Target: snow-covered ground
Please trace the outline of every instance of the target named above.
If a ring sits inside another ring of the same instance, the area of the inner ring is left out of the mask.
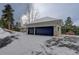
[[[0,29],[0,39],[2,39],[8,36],[12,36],[11,35],[10,33],[5,31],[1,28]]]
[[[11,39],[14,41],[12,43],[0,49],[0,54],[32,54],[33,51],[38,51],[42,50],[40,44],[41,44],[46,40],[51,39],[51,37],[47,36],[49,37],[44,36],[46,37],[42,36],[41,36],[27,35],[26,33],[22,33],[17,32],[13,33],[17,36],[15,37],[18,37],[18,39]],[[0,35],[6,36],[8,34],[5,35],[6,31],[4,34],[0,34]],[[12,35],[13,35],[13,34],[9,34]]]
[[[79,54],[79,37],[77,36],[78,37],[74,36],[70,37],[72,36],[65,36],[67,37],[64,36],[59,38],[50,36],[45,36],[31,35],[27,35],[26,33],[18,32],[8,33],[10,32],[5,31],[2,29],[0,29],[0,39],[2,39],[8,36],[14,36],[12,35],[16,36],[17,39],[13,38],[10,39],[14,40],[9,44],[4,47],[0,48],[0,54],[3,55],[75,55]],[[59,39],[61,40],[58,40]]]

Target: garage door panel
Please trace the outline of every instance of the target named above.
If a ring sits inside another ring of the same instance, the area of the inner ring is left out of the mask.
[[[44,35],[53,36],[53,27],[36,27],[35,30],[35,34],[38,35]]]

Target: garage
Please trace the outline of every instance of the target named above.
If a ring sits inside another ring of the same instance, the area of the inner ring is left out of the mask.
[[[40,35],[49,36],[53,36],[54,34],[54,27],[53,26],[49,26],[47,27],[29,27],[28,30],[28,34],[36,35]],[[34,31],[35,28],[35,33]]]
[[[35,35],[44,35],[49,36],[53,36],[54,33],[53,28],[54,27],[51,26],[47,27],[36,27],[35,30]]]
[[[61,19],[57,19],[49,17],[43,17],[45,18],[41,18],[33,21],[33,22],[26,25],[26,30],[27,34],[37,35],[50,36],[60,36],[61,34],[61,27],[63,24],[62,20]]]

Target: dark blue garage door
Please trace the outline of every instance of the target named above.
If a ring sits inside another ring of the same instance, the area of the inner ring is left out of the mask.
[[[42,35],[53,36],[53,27],[49,26],[50,27],[36,27],[35,30],[35,35]]]
[[[34,28],[32,27],[30,28],[28,28],[28,34],[34,34]]]

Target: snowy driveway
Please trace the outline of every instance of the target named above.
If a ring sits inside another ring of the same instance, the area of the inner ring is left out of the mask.
[[[57,42],[53,40],[54,38],[54,37],[50,36],[44,36],[32,35],[28,35],[25,33],[18,32],[14,32],[13,36],[14,35],[17,37],[15,38],[10,38],[13,40],[12,43],[11,43],[4,47],[0,49],[0,55],[79,55],[79,37],[75,37],[77,36],[74,37],[64,38],[61,40],[60,39],[58,44]],[[49,44],[47,43],[47,45],[51,46],[49,47],[46,46],[46,42],[47,42],[51,41],[50,42]],[[56,43],[57,43],[56,45],[52,45]],[[11,35],[12,34],[8,35],[11,36]],[[59,46],[63,45],[62,46],[62,47]],[[56,38],[58,37],[55,37],[55,39]]]
[[[40,45],[41,44],[42,44],[47,40],[53,38],[50,36],[41,36],[31,35],[27,35],[24,33],[17,33],[18,35],[16,36],[20,39],[13,39],[14,41],[10,44],[5,47],[4,46],[1,50],[0,48],[0,54],[2,54],[7,55],[5,54],[9,55],[7,54],[12,55],[19,55],[17,54],[21,55],[26,54],[30,54],[34,51],[41,51],[42,49]]]

